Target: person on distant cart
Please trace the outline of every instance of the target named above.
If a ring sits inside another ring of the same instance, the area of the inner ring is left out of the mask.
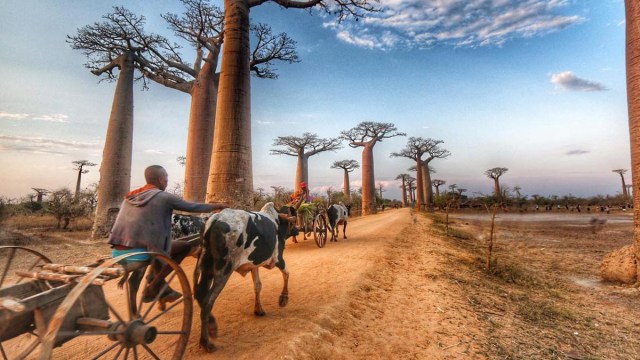
[[[116,257],[127,253],[149,251],[162,253],[179,263],[192,251],[189,243],[185,241],[171,241],[171,218],[173,210],[200,213],[204,213],[226,208],[226,204],[218,203],[211,204],[203,203],[192,203],[170,193],[164,191],[168,184],[168,173],[164,168],[158,165],[153,165],[146,168],[144,174],[147,185],[131,191],[125,196],[107,242],[112,246],[112,256]],[[173,302],[183,295],[173,290],[166,284],[164,279],[172,269],[168,266],[163,266],[159,261],[155,261],[152,265],[153,272],[147,278],[150,285],[145,290],[143,297],[143,302],[151,302],[156,298],[160,289],[165,288],[159,299],[161,305],[168,302]],[[140,255],[127,258],[128,261],[149,261],[149,255]]]
[[[297,227],[301,227],[303,225],[300,216],[298,216],[298,210],[302,204],[309,201],[310,199],[309,191],[306,183],[301,181],[300,185],[300,189],[293,194],[290,201],[287,205],[292,209],[291,215],[297,217]],[[296,237],[297,233],[292,234],[294,243],[298,242]]]

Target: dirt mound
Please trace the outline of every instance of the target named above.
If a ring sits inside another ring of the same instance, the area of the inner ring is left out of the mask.
[[[637,276],[637,262],[633,250],[633,245],[628,245],[609,254],[603,260],[601,267],[601,275],[604,280],[615,282],[622,282],[628,284],[632,284],[636,282]]]

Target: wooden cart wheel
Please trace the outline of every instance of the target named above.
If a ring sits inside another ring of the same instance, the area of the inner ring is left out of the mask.
[[[325,218],[322,214],[315,215],[313,227],[314,231],[314,239],[318,247],[321,248],[326,244],[327,234],[327,224]]]
[[[182,359],[188,342],[193,312],[192,294],[186,275],[179,265],[168,257],[159,253],[149,252],[140,252],[123,255],[106,261],[84,277],[78,283],[59,306],[50,322],[43,340],[39,359],[62,358],[83,353],[83,359]],[[155,270],[161,267],[167,273],[164,285],[160,285],[156,295],[144,292],[152,287]],[[114,278],[104,275],[114,268],[123,268],[127,270],[124,277],[110,281],[102,286],[98,285],[102,279]],[[183,295],[170,303],[164,303],[160,296],[172,289],[179,292]],[[144,254],[149,255],[150,261],[136,262],[131,259]],[[54,351],[54,347],[67,343]]]
[[[16,271],[24,271],[28,272],[32,271],[38,267],[51,262],[49,258],[37,251],[25,247],[17,246],[0,246],[0,288],[2,288],[18,284],[24,279],[16,275]]]

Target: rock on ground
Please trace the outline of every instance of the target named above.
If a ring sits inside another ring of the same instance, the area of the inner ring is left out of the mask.
[[[601,266],[601,275],[603,279],[607,281],[620,282],[631,284],[635,283],[637,278],[637,262],[633,250],[633,245],[628,245],[613,252],[607,255],[604,259]]]

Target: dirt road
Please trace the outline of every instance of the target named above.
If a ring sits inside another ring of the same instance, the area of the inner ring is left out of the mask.
[[[261,271],[263,305],[267,314],[264,318],[253,315],[253,288],[251,279],[234,274],[216,302],[214,312],[219,324],[219,336],[215,342],[218,349],[214,354],[208,354],[198,347],[199,325],[199,308],[195,306],[193,327],[186,355],[187,359],[215,358],[220,359],[294,359],[427,358],[447,358],[447,347],[467,344],[465,338],[441,329],[437,324],[461,320],[448,309],[455,304],[442,299],[444,287],[438,285],[436,272],[432,271],[437,264],[433,261],[427,247],[434,245],[428,241],[426,219],[413,218],[407,208],[361,218],[351,219],[347,229],[348,239],[326,245],[323,249],[318,249],[312,239],[297,244],[287,243],[285,258],[291,273],[289,303],[284,309],[277,306],[282,284],[280,271]],[[56,358],[80,358],[87,347],[98,347],[99,341],[81,343],[73,341],[56,352]],[[183,261],[183,267],[188,274],[192,273],[195,262],[192,258]],[[438,286],[441,291],[431,291]],[[465,350],[464,345],[455,350]]]

